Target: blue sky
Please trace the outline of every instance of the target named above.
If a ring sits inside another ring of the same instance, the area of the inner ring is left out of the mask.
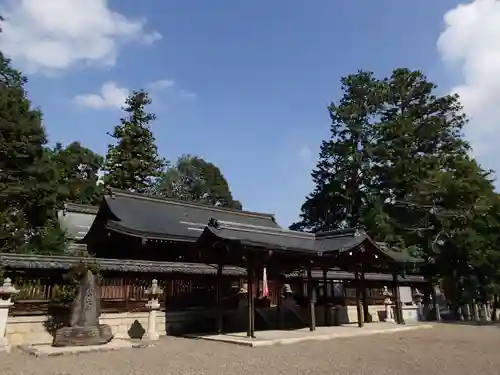
[[[363,68],[384,76],[397,66],[420,69],[441,86],[443,92],[466,80],[459,65],[464,60],[455,56],[454,64],[443,62],[444,53],[437,48],[438,38],[445,28],[444,14],[457,6],[458,1],[446,0],[397,1],[266,0],[238,1],[233,0],[183,1],[83,0],[90,8],[80,10],[74,1],[70,9],[62,6],[69,0],[55,0],[41,12],[28,8],[49,4],[46,0],[39,0],[36,6],[31,0],[0,1],[9,16],[0,46],[12,56],[15,63],[29,73],[29,97],[43,110],[50,141],[67,143],[76,140],[102,154],[111,140],[106,134],[119,120],[121,113],[116,105],[84,100],[82,95],[99,93],[103,84],[112,82],[119,100],[119,90],[147,88],[161,79],[167,87],[150,89],[157,120],[152,126],[161,155],[172,160],[185,153],[202,156],[220,167],[230,184],[235,198],[241,200],[245,209],[275,213],[280,224],[288,225],[298,218],[300,206],[312,188],[310,173],[315,164],[321,140],[328,136],[329,119],[326,107],[330,101],[339,99],[339,77]],[[94,12],[108,12],[114,23],[113,30],[88,15]],[[59,44],[33,50],[49,37],[57,38]],[[93,23],[85,35],[77,34],[84,23],[80,16]],[[13,32],[24,23],[32,28],[20,37]],[[111,53],[103,57],[98,54],[114,42]],[[17,46],[15,38],[22,38],[26,51]],[[52,62],[55,55],[68,57],[65,61]],[[79,16],[72,21],[72,10]],[[101,26],[104,30],[101,35],[97,29]],[[116,31],[123,26],[126,31]]]

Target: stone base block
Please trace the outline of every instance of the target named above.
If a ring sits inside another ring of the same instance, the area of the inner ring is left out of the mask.
[[[0,341],[0,352],[3,352],[10,353],[11,346],[6,338],[1,338]]]
[[[78,346],[89,346],[102,345],[108,343],[113,339],[113,335],[110,326],[102,323],[101,325],[92,327],[82,327],[78,326],[70,327],[65,327],[57,330],[54,338],[53,345],[55,347]]]
[[[148,341],[138,341],[118,339],[115,339],[105,345],[84,346],[62,347],[55,347],[51,345],[22,345],[18,348],[23,352],[37,357],[54,356],[79,355],[85,353],[100,352],[104,352],[130,348],[148,348],[156,346]]]

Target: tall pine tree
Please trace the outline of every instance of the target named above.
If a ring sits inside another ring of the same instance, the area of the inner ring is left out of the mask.
[[[462,130],[466,122],[458,97],[453,95],[436,96],[436,85],[431,82],[420,72],[407,69],[395,69],[391,76],[383,81],[383,102],[379,112],[380,121],[376,127],[376,146],[373,151],[373,172],[377,177],[377,189],[384,203],[380,215],[385,219],[384,230],[378,234],[390,243],[403,246],[407,227],[412,226],[415,219],[414,213],[404,209],[405,202],[411,201],[419,184],[426,181],[437,172],[445,169],[449,171],[456,165],[455,160],[463,158],[468,150],[468,144],[463,140]]]
[[[149,126],[150,122],[155,120],[155,115],[146,111],[146,106],[151,104],[151,100],[146,92],[139,90],[126,99],[124,110],[128,115],[121,119],[121,124],[116,126],[110,135],[118,142],[109,146],[103,169],[107,173],[103,178],[105,186],[143,193],[149,190],[153,185],[155,178],[159,177],[165,163],[163,159],[159,157],[153,134]]]
[[[318,162],[316,168],[312,173],[313,181],[317,185],[301,208],[301,220],[290,227],[295,230],[326,231],[349,227],[358,228],[363,226],[364,214],[371,209],[372,201],[370,194],[370,187],[373,182],[373,177],[371,171],[371,156],[373,145],[375,115],[378,108],[380,87],[373,74],[369,72],[360,71],[356,74],[350,75],[341,79],[343,96],[338,104],[332,103],[328,109],[332,123],[330,128],[331,134],[330,138],[322,143]]]

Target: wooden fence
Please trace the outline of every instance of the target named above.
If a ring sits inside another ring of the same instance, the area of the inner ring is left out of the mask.
[[[140,274],[135,276],[115,274],[101,276],[99,289],[101,300],[101,312],[133,312],[146,311],[145,305],[148,299],[146,291],[150,286],[153,278],[157,278],[159,286],[164,290],[163,294],[159,298],[161,305],[169,310],[182,310],[188,308],[207,308],[215,306],[216,280],[215,276],[203,276],[193,277],[188,275],[175,277],[163,278],[159,275],[155,277],[148,274]],[[20,289],[20,293],[15,297],[15,303],[11,310],[12,316],[48,314],[50,302],[55,298],[64,282],[59,274],[50,274],[35,276],[29,273],[11,274],[15,286]],[[335,298],[336,304],[355,305],[355,288],[349,283],[345,283],[343,296]],[[223,296],[227,298],[235,293],[244,284],[244,280],[225,278],[222,285],[224,289]],[[383,304],[382,288],[376,284],[367,286],[367,298],[369,304]],[[268,280],[269,297],[272,305],[276,305],[279,293],[274,282]],[[302,281],[292,282],[293,291],[300,296],[302,292]],[[263,287],[261,280],[253,288],[254,294],[257,298],[257,290],[262,293]],[[316,296],[321,297],[323,288],[316,286]]]
[[[142,275],[135,277],[101,277],[99,285],[99,291],[101,299],[101,312],[129,312],[146,311],[145,305],[148,300],[146,290],[150,287],[153,277],[146,275]],[[30,315],[47,314],[51,300],[52,302],[65,283],[58,277],[45,276],[35,277],[23,275],[13,275],[13,283],[21,292],[15,296],[15,303],[11,310],[11,315]],[[165,306],[165,300],[169,301],[168,308],[172,310],[193,307],[201,307],[213,304],[215,292],[215,278],[206,277],[202,280],[190,279],[171,279],[163,280],[158,277],[158,283],[164,292],[159,298],[161,304]]]

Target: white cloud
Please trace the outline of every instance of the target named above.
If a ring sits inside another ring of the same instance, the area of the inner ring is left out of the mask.
[[[6,19],[2,26],[3,31],[0,35],[0,47],[3,52],[20,64],[27,73],[34,73],[40,71],[59,71],[67,69],[77,64],[96,64],[108,66],[114,66],[117,60],[118,50],[121,43],[133,41],[149,45],[161,38],[161,34],[156,31],[149,32],[145,30],[145,20],[133,20],[111,10],[107,0],[6,0],[0,7],[0,13]]]
[[[159,32],[155,31],[152,31],[154,32],[143,34],[141,40],[142,42],[147,45],[151,45],[155,42],[160,40],[164,37]]]
[[[113,108],[123,108],[126,98],[129,96],[130,92],[127,88],[121,88],[117,86],[115,82],[109,81],[102,85],[101,89],[99,94],[87,94],[77,95],[74,99],[75,103],[84,106],[96,109]]]
[[[146,86],[148,86],[148,88],[155,90],[162,90],[174,86],[175,84],[174,80],[164,79],[160,80],[158,80],[150,83]]]
[[[471,142],[476,156],[490,168],[495,168],[492,164],[494,155],[497,151],[496,138],[500,131],[500,2],[495,0],[475,0],[457,6],[444,15],[445,27],[438,40],[437,45],[444,63],[457,65],[461,70],[461,83],[451,90],[459,94],[466,113],[471,117],[471,121],[466,130],[467,137]]]

